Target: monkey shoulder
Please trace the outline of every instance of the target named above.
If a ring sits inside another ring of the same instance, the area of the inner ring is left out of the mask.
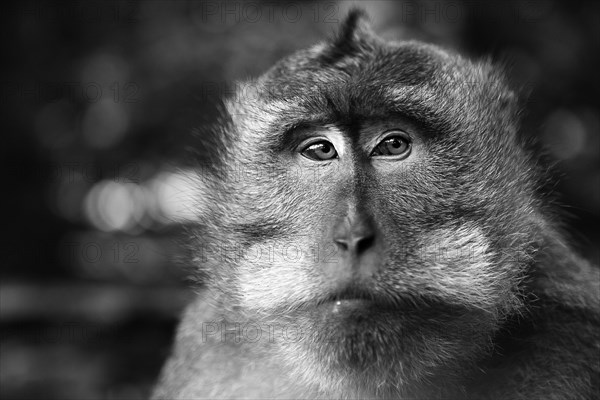
[[[295,386],[294,382],[287,380],[282,372],[283,368],[274,356],[268,341],[247,341],[240,337],[242,327],[236,322],[226,321],[222,314],[224,305],[207,291],[201,291],[186,309],[179,325],[173,350],[154,391],[152,399],[237,398],[288,398],[309,397],[306,392]]]
[[[495,339],[494,356],[481,368],[482,374],[477,374],[472,392],[475,397],[495,399],[500,398],[527,399],[536,398],[559,399],[594,399],[600,389],[600,339],[598,335],[600,328],[600,269],[577,255],[571,250],[561,245],[541,252],[527,284],[529,297],[526,311],[506,323]]]

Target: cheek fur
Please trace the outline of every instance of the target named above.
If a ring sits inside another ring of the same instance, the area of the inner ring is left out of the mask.
[[[252,256],[243,261],[244,266],[237,272],[237,279],[240,289],[240,300],[243,306],[253,310],[264,311],[293,306],[309,300],[319,291],[319,280],[315,273],[315,250],[314,246],[300,244],[296,242],[283,243],[279,242],[268,242],[252,246],[246,253]]]
[[[503,257],[498,257],[482,230],[477,225],[470,223],[453,228],[446,228],[433,231],[424,238],[424,244],[421,250],[421,260],[427,279],[424,290],[433,292],[450,304],[469,305],[493,313],[504,313],[520,305],[517,287],[522,275],[519,267],[509,262],[497,262]]]

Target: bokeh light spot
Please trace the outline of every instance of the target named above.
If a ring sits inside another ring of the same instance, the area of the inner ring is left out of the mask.
[[[84,204],[84,211],[88,221],[98,229],[105,231],[127,230],[135,227],[135,216],[143,211],[143,206],[136,202],[137,197],[133,194],[135,190],[134,184],[123,184],[105,180],[98,183],[92,188],[86,197]],[[138,210],[138,206],[142,211]]]
[[[153,211],[155,219],[168,223],[189,221],[194,220],[197,216],[195,209],[197,198],[197,185],[194,184],[193,171],[183,171],[181,172],[164,172],[156,176],[150,183],[150,189],[154,194],[156,199],[156,203]]]

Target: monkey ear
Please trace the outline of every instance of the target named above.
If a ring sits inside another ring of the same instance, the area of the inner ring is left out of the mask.
[[[333,63],[344,57],[351,56],[357,53],[373,49],[375,43],[379,40],[373,31],[369,22],[368,16],[364,10],[359,8],[352,8],[346,17],[342,22],[338,31],[334,38],[331,39],[322,55],[323,61]]]

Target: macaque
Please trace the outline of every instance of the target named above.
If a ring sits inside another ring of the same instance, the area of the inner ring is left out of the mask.
[[[524,145],[520,134],[518,97],[508,86],[502,72],[487,61],[472,61],[436,46],[413,41],[386,42],[373,33],[362,11],[352,10],[332,39],[284,58],[226,102],[219,123],[214,128],[206,162],[210,165],[195,177],[202,206],[192,230],[193,269],[203,278],[195,299],[183,316],[174,347],[153,395],[155,399],[252,398],[545,399],[592,399],[600,393],[599,270],[571,250],[542,189],[544,178],[536,155]]]

